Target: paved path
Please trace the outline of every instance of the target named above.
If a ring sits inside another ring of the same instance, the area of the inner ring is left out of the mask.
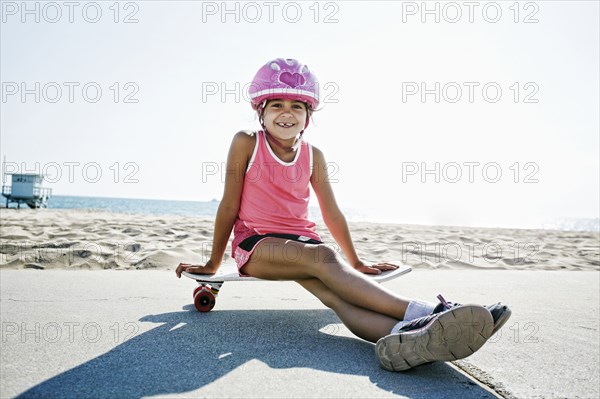
[[[495,396],[459,369],[464,369],[507,397],[599,397],[599,272],[417,271],[385,285],[403,294],[433,300],[440,291],[450,300],[479,303],[501,300],[513,306],[513,316],[501,333],[474,355],[457,365],[446,363],[426,365],[404,373],[393,373],[380,369],[371,344],[353,337],[332,313],[294,283],[229,283],[224,286],[214,311],[201,315],[191,306],[194,282],[187,279],[177,280],[171,271],[66,271],[0,270],[1,353],[0,397],[100,397],[113,398],[174,397],[382,398],[391,397],[424,398],[491,398]]]

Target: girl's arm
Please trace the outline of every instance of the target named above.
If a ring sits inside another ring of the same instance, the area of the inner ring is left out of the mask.
[[[311,183],[318,200],[324,222],[335,240],[341,248],[351,266],[364,273],[371,274],[377,274],[384,270],[389,270],[398,267],[390,264],[380,264],[373,266],[368,265],[359,258],[354,247],[346,219],[338,206],[329,180],[326,162],[323,153],[313,146],[313,172],[311,178]]]
[[[254,147],[255,137],[251,136],[249,132],[241,131],[236,134],[233,139],[229,150],[226,167],[225,184],[223,196],[218,208],[216,215],[211,256],[205,266],[193,265],[182,263],[177,267],[176,272],[177,276],[181,277],[181,272],[185,270],[192,273],[203,274],[215,274],[221,264],[233,226],[237,218],[241,200],[241,196],[246,169]]]

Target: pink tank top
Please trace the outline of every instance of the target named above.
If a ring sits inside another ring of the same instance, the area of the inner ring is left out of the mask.
[[[246,171],[239,213],[234,228],[234,239],[232,245],[232,255],[240,242],[251,236],[274,233],[294,234],[312,239],[321,240],[316,231],[316,226],[314,222],[308,220],[308,205],[310,194],[309,188],[312,171],[312,147],[307,143],[303,141],[298,149],[294,160],[288,163],[284,162],[275,155],[267,140],[263,131],[259,131],[256,136],[256,142],[254,150]]]

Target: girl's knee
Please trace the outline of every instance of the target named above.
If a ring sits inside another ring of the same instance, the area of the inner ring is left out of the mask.
[[[315,265],[314,275],[322,279],[324,276],[339,272],[349,267],[345,261],[341,257],[339,253],[331,246],[321,245],[315,259],[314,267]]]
[[[338,252],[330,245],[321,244],[311,247],[311,250],[306,252],[306,256],[305,261],[319,270],[323,269],[323,267],[339,267],[342,262]]]

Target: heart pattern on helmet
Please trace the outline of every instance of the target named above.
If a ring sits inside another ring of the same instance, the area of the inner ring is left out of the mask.
[[[301,74],[297,73],[282,72],[279,77],[279,81],[289,86],[294,88],[302,85],[305,83],[305,79]]]

